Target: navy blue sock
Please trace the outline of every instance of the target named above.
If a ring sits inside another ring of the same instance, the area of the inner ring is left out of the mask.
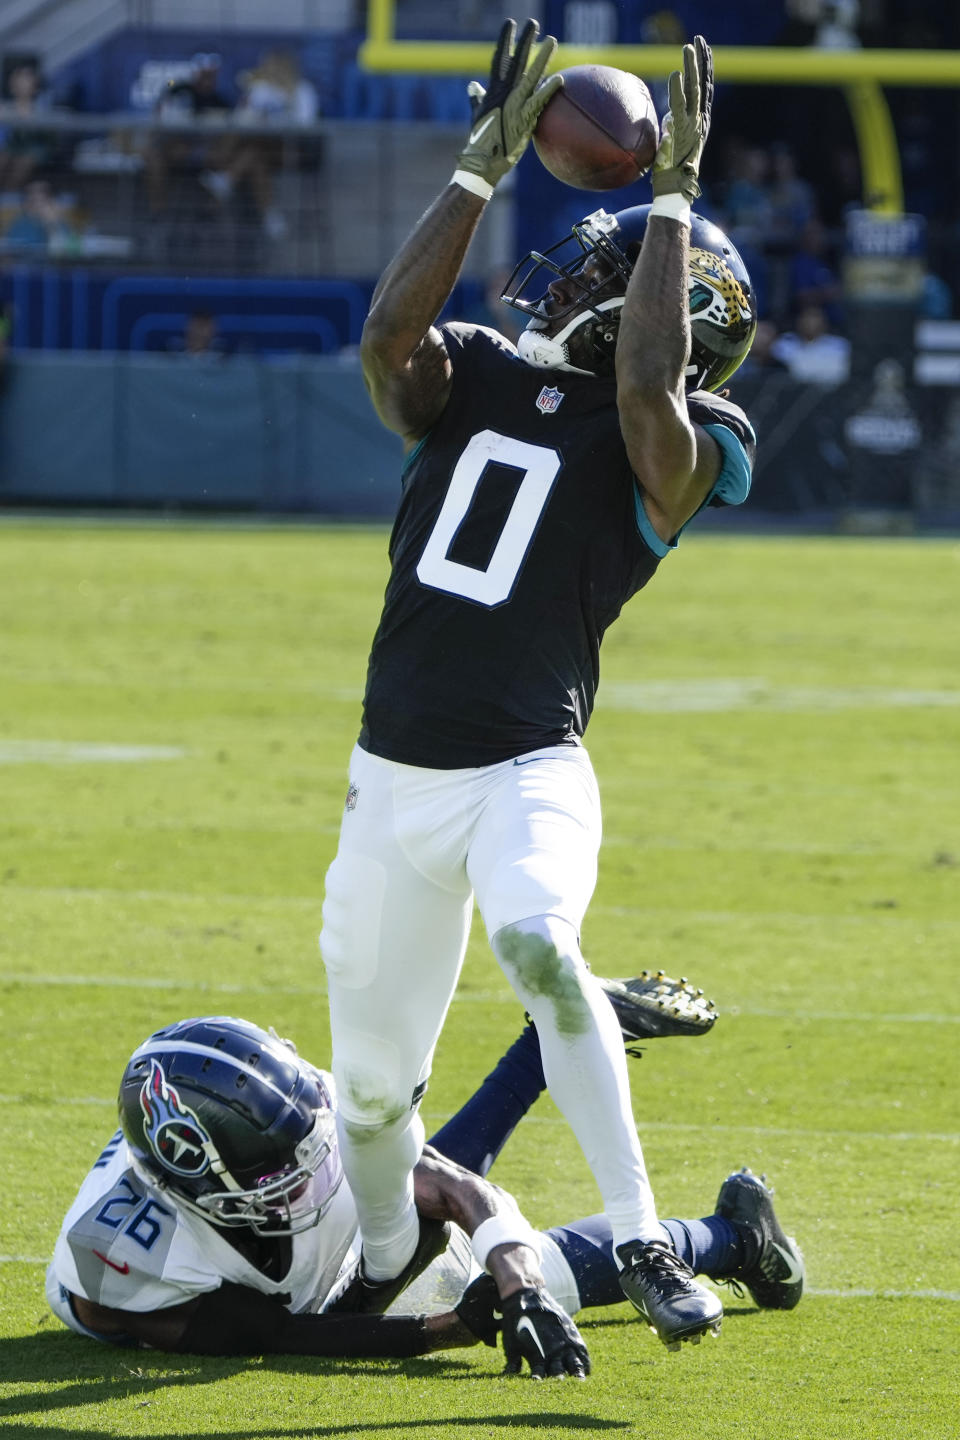
[[[428,1142],[444,1155],[480,1175],[485,1175],[516,1126],[546,1087],[536,1030],[529,1024],[473,1095],[449,1121]]]
[[[586,1308],[616,1304],[625,1299],[619,1284],[619,1268],[613,1254],[611,1226],[605,1215],[599,1214],[552,1229],[548,1232],[560,1248],[570,1266],[577,1284],[582,1306]],[[696,1273],[719,1279],[732,1273],[742,1257],[741,1239],[733,1225],[723,1217],[712,1215],[699,1220],[666,1220],[661,1222],[668,1233],[680,1258]]]
[[[741,1235],[729,1220],[715,1214],[698,1220],[686,1220],[668,1219],[661,1222],[670,1235],[677,1253],[695,1273],[718,1279],[728,1276],[738,1265],[743,1256]]]

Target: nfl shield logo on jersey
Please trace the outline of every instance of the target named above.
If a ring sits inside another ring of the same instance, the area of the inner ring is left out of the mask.
[[[558,389],[544,386],[535,402],[538,409],[543,413],[554,413],[558,408],[565,395]]]

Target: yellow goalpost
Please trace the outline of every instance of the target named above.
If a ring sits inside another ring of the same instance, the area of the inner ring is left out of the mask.
[[[854,127],[860,156],[865,205],[882,213],[897,214],[903,210],[903,190],[898,148],[883,86],[951,87],[960,85],[960,51],[923,51],[878,49],[826,50],[813,47],[797,48],[722,46],[713,51],[717,80],[735,83],[836,86],[844,91]],[[489,65],[490,47],[486,42],[397,41],[395,33],[395,0],[368,0],[367,37],[359,52],[360,64],[369,71],[481,76]],[[663,78],[677,67],[677,47],[633,45],[588,47],[560,44],[552,68],[557,69],[579,64],[607,64],[649,78]]]

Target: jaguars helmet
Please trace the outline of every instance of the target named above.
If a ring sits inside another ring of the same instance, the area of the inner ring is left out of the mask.
[[[136,1049],[124,1070],[118,1097],[120,1122],[136,1168],[186,1210],[219,1227],[248,1227],[261,1236],[293,1235],[317,1224],[342,1181],[333,1099],[324,1076],[300,1058],[291,1043],[244,1020],[215,1016],[182,1020],[155,1033]]]
[[[530,317],[516,345],[521,358],[533,366],[604,376],[613,375],[617,335],[626,286],[639,255],[652,206],[640,204],[611,215],[600,209],[572,227],[571,234],[543,252],[531,252],[517,265],[501,295],[501,300]],[[741,256],[723,231],[700,215],[691,215],[688,295],[692,337],[691,359],[686,374],[686,389],[716,390],[734,373],[749,351],[757,327],[756,307],[750,278]],[[550,324],[567,319],[556,334],[548,335],[541,305],[549,282],[563,279],[576,294],[564,308],[551,311]],[[584,267],[592,255],[608,262],[584,277]],[[573,337],[576,361],[571,360],[570,342]]]

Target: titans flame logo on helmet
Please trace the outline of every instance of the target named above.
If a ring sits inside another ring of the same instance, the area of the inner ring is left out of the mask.
[[[196,1176],[207,1170],[210,1164],[208,1149],[213,1147],[210,1137],[192,1110],[183,1104],[176,1089],[168,1083],[162,1065],[155,1059],[151,1059],[151,1073],[140,1089],[140,1103],[144,1118],[144,1135],[157,1158],[165,1168],[181,1175]]]

